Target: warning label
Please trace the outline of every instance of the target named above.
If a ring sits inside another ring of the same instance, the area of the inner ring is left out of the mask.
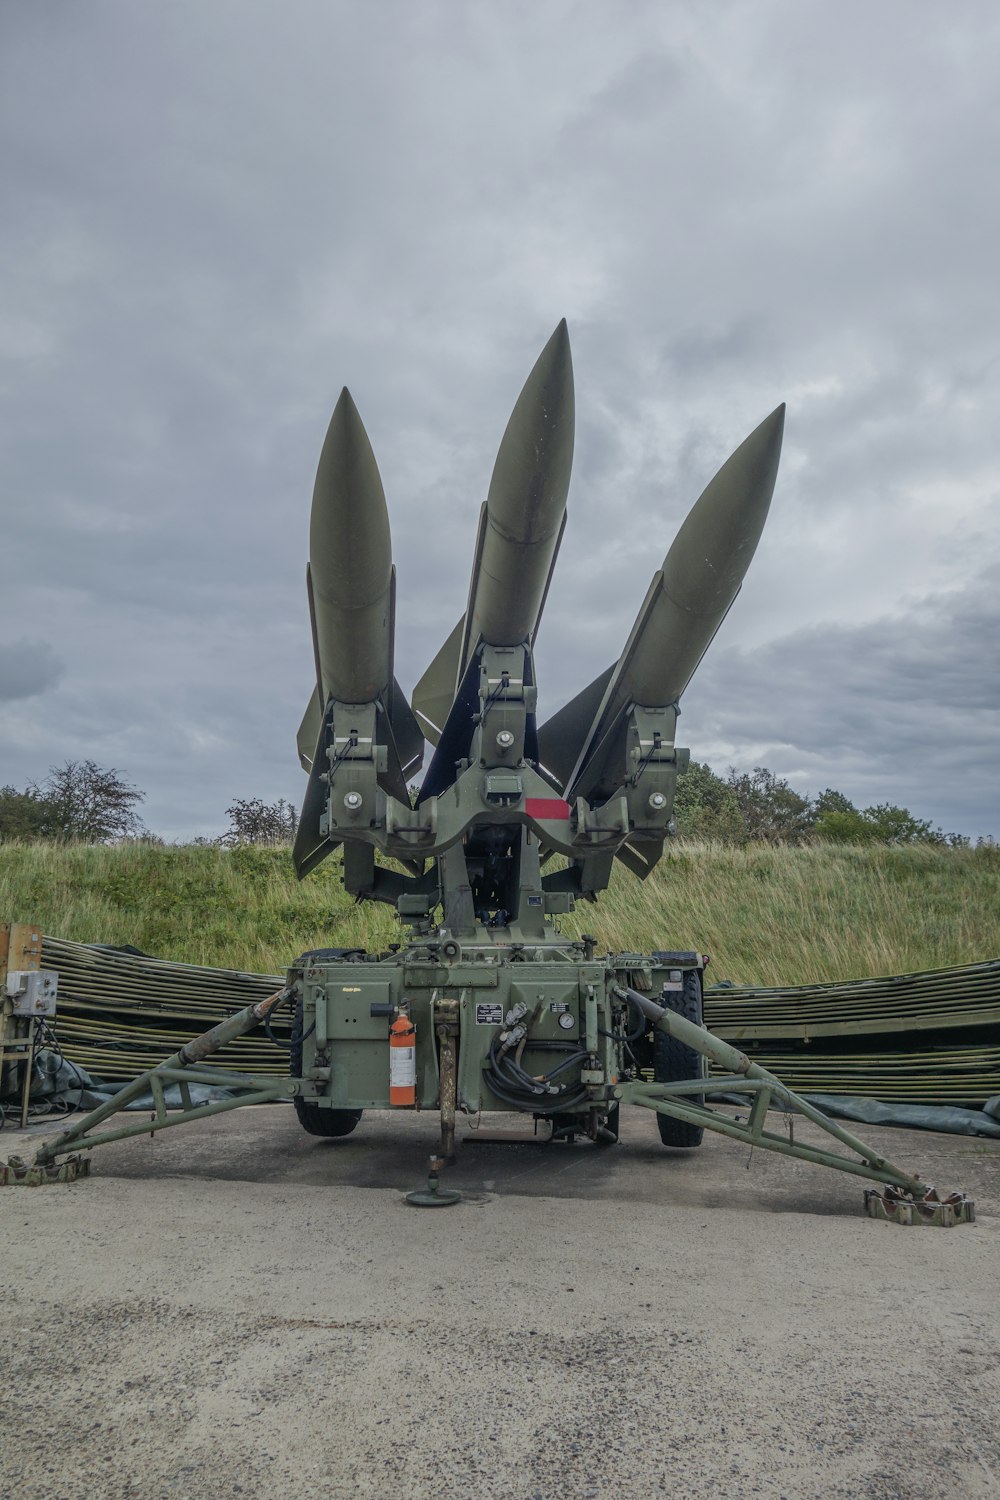
[[[497,1026],[503,1024],[503,1007],[501,1003],[480,1002],[476,1004],[476,1025],[482,1025]]]

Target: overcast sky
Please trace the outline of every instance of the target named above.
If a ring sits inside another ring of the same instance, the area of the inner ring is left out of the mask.
[[[398,574],[396,673],[409,691],[464,607],[477,515],[507,416],[531,365],[560,316],[568,318],[576,376],[577,442],[567,530],[538,648],[543,718],[617,655],[648,582],[691,504],[728,453],[782,399],[788,403],[784,454],[769,523],[742,593],[685,697],[681,741],[719,770],[765,764],[805,793],[835,786],[862,806],[890,799],[956,832],[1000,835],[1000,291],[1000,11],[993,0],[947,7],[926,0],[640,3],[239,0],[8,0],[0,6],[0,589],[0,781],[21,785],[71,757],[113,765],[146,792],[145,822],[167,839],[220,832],[233,797],[301,797],[294,736],[313,675],[303,581],[312,480],[332,405],[346,382],[371,436],[388,496]]]

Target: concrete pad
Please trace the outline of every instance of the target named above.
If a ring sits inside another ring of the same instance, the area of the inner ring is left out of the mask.
[[[979,1223],[950,1230],[906,1229],[861,1218],[862,1181],[711,1138],[695,1153],[664,1151],[652,1116],[635,1108],[624,1113],[622,1146],[491,1146],[466,1140],[446,1180],[466,1194],[458,1207],[429,1213],[403,1206],[402,1192],[421,1183],[437,1139],[436,1116],[368,1114],[352,1137],[327,1143],[302,1134],[289,1106],[253,1108],[97,1150],[89,1182],[0,1190],[4,1395],[0,1411],[0,1492],[23,1500],[300,1495],[316,1489],[332,1500],[600,1500],[614,1496],[876,1497],[894,1500],[1000,1494],[1000,1143],[860,1126],[856,1132],[906,1169],[976,1197]],[[49,1130],[7,1131],[0,1152],[28,1155]],[[795,1132],[812,1141],[820,1134],[800,1119]]]

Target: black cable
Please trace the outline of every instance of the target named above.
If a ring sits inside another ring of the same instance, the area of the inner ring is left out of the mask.
[[[314,1020],[308,1031],[304,1032],[301,1037],[293,1037],[288,1041],[276,1036],[271,1029],[270,1018],[278,1009],[294,996],[294,991],[289,989],[282,996],[268,1014],[263,1017],[263,1026],[268,1039],[275,1045],[285,1050],[291,1051],[314,1032],[316,1024]]]
[[[544,1075],[544,1081],[551,1081],[561,1073],[574,1064],[585,1061],[588,1055],[586,1052],[581,1050],[574,1053]]]
[[[509,1085],[532,1094],[545,1094],[545,1088],[543,1083],[527,1074],[517,1061],[505,1053],[501,1054],[497,1053],[497,1043],[499,1039],[495,1037],[488,1054],[491,1069],[496,1077],[503,1079],[508,1074],[507,1081]]]
[[[570,1094],[562,1085],[554,1095],[550,1091],[551,1081],[560,1073],[586,1059],[588,1054],[572,1042],[542,1041],[531,1044],[535,1050],[564,1051],[570,1054],[545,1074],[537,1078],[530,1075],[506,1054],[498,1055],[499,1032],[490,1045],[487,1065],[484,1070],[488,1086],[496,1096],[523,1112],[530,1112],[542,1115],[570,1111],[590,1101],[586,1091],[579,1086]]]
[[[522,1112],[529,1112],[540,1115],[570,1113],[581,1106],[591,1103],[585,1090],[581,1088],[575,1095],[557,1097],[549,1096],[547,1100],[529,1099],[510,1091],[497,1080],[493,1080],[487,1073],[487,1081],[492,1092],[500,1099]]]
[[[521,1076],[530,1087],[534,1088],[539,1085],[543,1086],[573,1063],[583,1061],[588,1055],[586,1051],[569,1042],[549,1041],[540,1041],[528,1044],[535,1050],[551,1050],[566,1051],[571,1054],[554,1068],[539,1076],[531,1075],[507,1054],[497,1055],[496,1048],[500,1037],[495,1037],[489,1052],[491,1062],[499,1069],[506,1065]]]
[[[500,699],[501,695],[505,696],[510,686],[510,679],[508,671],[502,671],[499,683],[490,693],[485,700],[481,714],[481,722],[485,723],[486,716],[491,705]]]
[[[334,756],[332,760],[329,773],[331,777],[338,765],[344,761],[350,750],[357,747],[359,739],[356,731],[351,731],[344,745],[343,749]]]
[[[627,996],[628,1003],[638,1018],[638,1023],[635,1030],[626,1034],[625,1041],[630,1044],[638,1040],[648,1029],[649,1023],[642,1011],[631,997]]]
[[[634,1065],[638,1067],[638,1063],[631,1044],[639,1040],[645,1033],[648,1028],[648,1023],[639,1008],[631,998],[627,996],[629,1006],[635,1011],[638,1018],[638,1023],[633,1031],[625,1033],[598,1027],[598,1034],[621,1046]]]

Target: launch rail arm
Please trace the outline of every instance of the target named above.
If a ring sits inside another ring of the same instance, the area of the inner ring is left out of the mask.
[[[728,1093],[746,1093],[750,1106],[748,1119],[744,1122],[722,1115],[685,1096],[705,1093],[705,1078],[669,1083],[628,1082],[615,1088],[616,1097],[690,1124],[715,1131],[746,1144],[892,1185],[919,1200],[929,1192],[928,1185],[904,1172],[823,1113],[742,1052],[695,1023],[659,1005],[634,989],[619,987],[618,995],[629,1000],[657,1028],[727,1071],[727,1076],[713,1078],[713,1086]],[[852,1156],[795,1141],[792,1127],[786,1137],[765,1129],[767,1113],[772,1100],[800,1113],[850,1152]]]

